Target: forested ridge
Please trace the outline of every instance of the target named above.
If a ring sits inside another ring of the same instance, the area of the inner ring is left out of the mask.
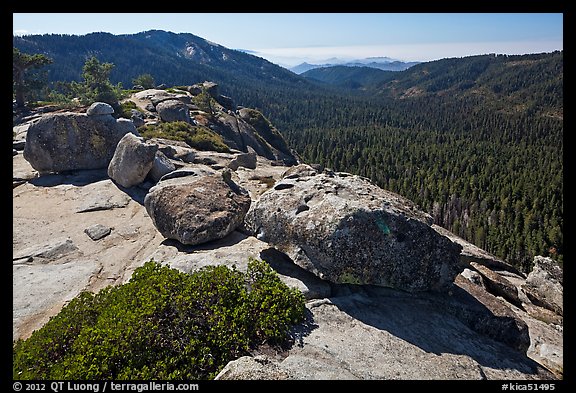
[[[517,266],[528,269],[534,255],[546,255],[562,261],[563,245],[563,52],[518,56],[484,55],[422,63],[361,91],[340,86],[319,85],[256,57],[219,47],[218,58],[188,58],[175,50],[186,42],[177,35],[163,35],[159,32],[153,32],[159,44],[154,47],[145,46],[146,35],[138,36],[139,45],[128,51],[130,37],[103,34],[97,50],[86,41],[75,40],[74,36],[62,36],[73,55],[63,55],[64,51],[58,52],[58,36],[42,41],[32,35],[22,42],[15,39],[13,44],[30,53],[42,49],[48,55],[59,53],[51,69],[76,69],[79,74],[84,55],[94,54],[117,65],[110,77],[115,84],[149,71],[158,83],[181,85],[213,80],[219,84],[222,92],[233,97],[236,104],[260,109],[284,135],[290,144],[306,162],[317,162],[338,171],[347,171],[368,177],[380,186],[410,198],[434,216],[435,222],[477,245]],[[195,53],[201,55],[215,51],[198,44]],[[52,72],[49,80],[73,80],[69,74],[56,78]],[[237,59],[233,64],[218,60],[224,55]],[[116,37],[120,37],[127,47],[116,47]],[[89,38],[97,42],[99,34]]]

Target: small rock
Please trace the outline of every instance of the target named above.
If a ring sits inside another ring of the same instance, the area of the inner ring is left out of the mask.
[[[114,113],[114,110],[112,106],[106,103],[100,102],[95,102],[87,109],[86,113],[88,116],[105,115],[110,115]]]
[[[235,171],[240,167],[244,167],[250,169],[256,169],[257,163],[257,156],[255,152],[251,152],[249,153],[242,153],[237,155],[228,165],[229,168]]]
[[[460,274],[465,278],[471,282],[471,283],[482,286],[483,284],[481,275],[478,272],[465,268]]]
[[[84,231],[92,240],[96,241],[107,236],[111,233],[111,228],[108,227],[100,224],[95,224],[85,229]]]
[[[189,123],[190,121],[189,109],[184,103],[178,100],[174,99],[169,99],[171,100],[164,101],[156,105],[156,110],[163,121],[167,122],[184,121]]]

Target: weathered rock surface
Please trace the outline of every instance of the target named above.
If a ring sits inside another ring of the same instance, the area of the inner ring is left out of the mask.
[[[96,291],[106,286],[122,283],[127,269],[133,264],[139,263],[144,256],[153,252],[164,239],[154,227],[143,206],[116,186],[110,179],[106,179],[106,170],[100,170],[101,177],[94,177],[91,171],[79,171],[74,174],[41,176],[33,181],[47,177],[54,177],[54,181],[44,185],[27,182],[13,189],[12,221],[13,255],[17,259],[13,260],[13,339],[24,338],[43,325],[52,316],[58,313],[62,306],[83,290]],[[91,239],[83,230],[98,224],[103,224],[114,229],[109,235],[97,241]],[[30,164],[21,157],[15,156],[13,161],[20,160],[22,165]]]
[[[38,257],[46,259],[54,259],[58,257],[75,251],[78,249],[70,238],[53,239],[49,243],[40,245],[35,245],[13,253],[13,260],[14,264],[22,263],[22,261],[27,262],[31,260],[35,257]]]
[[[109,179],[84,185],[82,192],[83,198],[80,199],[76,209],[76,213],[93,212],[91,211],[108,210],[126,207],[131,202],[132,198],[128,195],[122,192],[118,192],[117,188],[110,179]]]
[[[460,270],[458,264],[460,247],[430,228],[431,217],[417,209],[412,202],[396,194],[383,190],[360,177],[347,174],[335,174],[317,173],[308,165],[300,165],[262,195],[253,205],[246,218],[247,227],[261,240],[268,242],[287,254],[297,264],[324,279],[336,283],[374,284],[410,291],[447,290]]]
[[[357,286],[345,288],[328,299],[315,300],[307,303],[309,313],[307,323],[292,332],[296,343],[287,353],[273,359],[268,357],[265,362],[244,359],[224,369],[219,379],[250,378],[268,378],[288,374],[289,379],[308,380],[411,380],[439,379],[444,380],[503,379],[551,379],[553,375],[522,354],[499,342],[478,334],[460,321],[455,314],[446,314],[442,304],[454,302],[447,296],[442,294],[442,301],[430,298],[425,294],[414,294],[383,288]]]
[[[533,269],[528,276],[525,283],[522,288],[526,294],[535,305],[541,306],[551,310],[563,316],[563,274],[562,270],[551,258],[539,256],[535,256]]]
[[[119,142],[108,167],[108,175],[119,184],[124,187],[131,187],[140,183],[145,179],[149,171],[152,169],[158,147],[157,145],[148,144],[144,142],[143,138],[135,136],[134,134],[126,134]]]
[[[279,366],[265,355],[260,355],[255,357],[244,356],[234,361],[228,363],[225,367],[215,378],[215,380],[286,380],[289,376],[287,372],[282,370]]]
[[[161,119],[166,122],[172,122],[179,121],[190,122],[190,118],[189,109],[186,104],[179,100],[171,99],[158,103],[155,108]]]
[[[107,167],[121,138],[128,133],[137,133],[132,122],[126,119],[115,119],[110,115],[89,116],[85,114],[73,113],[47,114],[31,125],[27,132],[24,156],[34,169],[41,173],[56,172],[83,169],[94,169]]]
[[[198,178],[194,177],[187,183],[176,185],[166,185],[161,182],[150,190],[144,201],[146,209],[158,231],[166,238],[177,240],[183,244],[194,245],[222,238],[231,232],[241,224],[250,206],[250,197],[237,186],[224,180],[222,175],[215,175]]]

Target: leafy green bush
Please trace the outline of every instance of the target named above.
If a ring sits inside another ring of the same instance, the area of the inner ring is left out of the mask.
[[[210,266],[188,275],[150,260],[135,271],[132,279],[122,286],[106,288],[95,295],[84,291],[66,306],[42,328],[34,332],[29,339],[16,341],[13,350],[13,379],[212,379],[230,361],[248,353],[249,349],[263,343],[279,345],[286,341],[289,328],[304,319],[304,297],[298,290],[288,288],[266,262],[250,259],[246,274],[224,266]]]
[[[157,125],[152,125],[144,126],[139,129],[139,133],[144,137],[148,138],[152,138],[156,137],[186,142],[191,147],[201,150],[223,152],[230,152],[229,148],[224,142],[221,136],[215,133],[207,127],[201,126],[195,126],[183,121],[178,121],[174,122],[161,123]]]
[[[119,104],[120,109],[118,114],[116,115],[119,117],[130,119],[132,115],[131,110],[133,109],[137,109],[137,104],[130,100],[126,100],[128,101],[124,101]]]

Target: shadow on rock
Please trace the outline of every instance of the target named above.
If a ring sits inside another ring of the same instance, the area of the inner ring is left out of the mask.
[[[144,200],[146,196],[151,185],[147,185],[145,182],[137,186],[129,187],[124,187],[112,180],[119,190],[120,190],[129,196],[133,200],[142,206],[144,206]]]
[[[51,174],[45,174],[30,180],[29,182],[35,186],[42,187],[51,187],[59,185],[66,184],[77,186],[83,186],[103,180],[107,179],[108,177],[106,169],[96,169],[92,170],[84,170],[68,171]]]
[[[305,311],[305,318],[303,322],[295,326],[290,330],[289,334],[295,345],[302,347],[304,346],[304,338],[308,336],[314,329],[318,328],[318,324],[315,323],[312,312],[308,308]]]
[[[229,247],[239,243],[248,238],[248,236],[238,231],[234,231],[221,239],[215,240],[201,244],[197,245],[185,245],[176,240],[172,239],[165,239],[161,244],[165,246],[175,247],[179,252],[188,253],[192,253],[196,251],[201,251],[212,250],[217,249],[223,247]]]
[[[490,310],[463,289],[456,288],[454,295],[431,293],[408,293],[382,287],[349,285],[334,285],[334,296],[329,300],[339,309],[354,318],[366,324],[389,333],[418,347],[424,351],[438,355],[445,353],[467,355],[483,366],[495,369],[514,369],[527,374],[547,373],[539,365],[525,355],[526,350],[520,351],[516,347],[505,344],[499,330],[509,328],[509,321],[504,317],[495,316]],[[517,335],[522,336],[525,332],[519,331]]]

